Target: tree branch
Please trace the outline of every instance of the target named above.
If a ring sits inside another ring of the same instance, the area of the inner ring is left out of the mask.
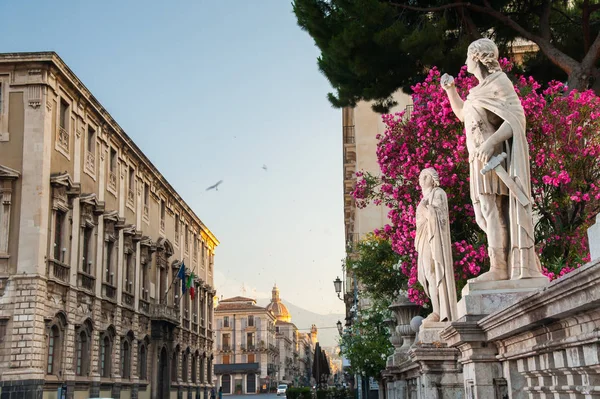
[[[458,2],[437,7],[420,7],[412,6],[400,3],[396,3],[391,0],[389,4],[395,7],[410,10],[424,12],[431,12],[440,11],[452,8],[461,7],[465,7],[476,12],[486,14],[503,23],[517,32],[524,38],[535,42],[543,53],[556,65],[570,75],[573,70],[580,68],[580,64],[574,59],[561,51],[557,48],[548,40],[536,35],[524,28],[515,21],[503,13],[492,8],[488,0],[484,0],[484,6],[474,4],[466,2]]]
[[[545,0],[542,6],[542,10],[540,16],[540,33],[542,38],[549,41],[551,40],[550,18],[551,12],[551,0]]]
[[[582,61],[581,65],[583,70],[585,71],[593,67],[600,56],[600,33],[599,33],[590,47]]]

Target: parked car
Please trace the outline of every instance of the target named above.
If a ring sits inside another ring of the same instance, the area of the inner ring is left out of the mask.
[[[279,384],[277,390],[277,396],[284,395],[282,396],[286,396],[287,386],[288,388],[287,384]]]

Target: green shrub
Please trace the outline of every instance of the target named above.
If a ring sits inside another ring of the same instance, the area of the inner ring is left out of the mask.
[[[286,395],[287,399],[311,399],[312,397],[311,393],[311,389],[308,387],[291,387],[286,390]]]
[[[317,389],[316,394],[316,399],[329,399],[329,393],[327,389]]]

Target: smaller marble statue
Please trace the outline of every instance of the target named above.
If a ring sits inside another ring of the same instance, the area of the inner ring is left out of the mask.
[[[418,255],[418,280],[423,287],[432,304],[433,312],[424,320],[429,321],[451,321],[457,319],[457,298],[454,274],[450,233],[447,195],[439,186],[439,177],[437,171],[431,167],[420,171],[419,183],[422,189],[423,196],[416,210],[416,231],[415,244]]]

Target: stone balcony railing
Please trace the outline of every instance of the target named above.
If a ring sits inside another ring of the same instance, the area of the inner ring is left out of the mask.
[[[125,306],[132,308],[134,307],[134,295],[131,293],[124,291],[122,293],[122,304]]]
[[[139,309],[141,312],[149,315],[150,313],[150,303],[147,301],[143,299],[140,299],[139,302]]]
[[[135,194],[134,190],[130,188],[129,190],[128,188],[128,195],[127,199],[128,205],[133,206],[135,203]]]
[[[48,277],[68,284],[69,282],[70,266],[56,260],[50,259],[48,261]]]
[[[94,291],[95,285],[95,278],[93,275],[86,273],[82,271],[78,271],[78,286],[86,290],[90,291]]]
[[[173,307],[163,304],[152,304],[150,308],[150,312],[152,319],[157,320],[167,321],[177,325],[181,324],[180,323],[180,315],[179,310]]]
[[[58,130],[58,142],[59,146],[63,148],[64,150],[68,152],[69,150],[69,143],[70,139],[68,131],[63,127],[61,125]]]
[[[109,188],[116,192],[117,189],[117,178],[116,174],[112,171],[109,172],[109,177],[108,184]]]
[[[86,152],[85,161],[85,169],[89,172],[93,174],[95,174],[95,154],[92,152],[88,151]]]
[[[102,282],[102,297],[113,301],[116,300],[116,287],[106,282]]]

